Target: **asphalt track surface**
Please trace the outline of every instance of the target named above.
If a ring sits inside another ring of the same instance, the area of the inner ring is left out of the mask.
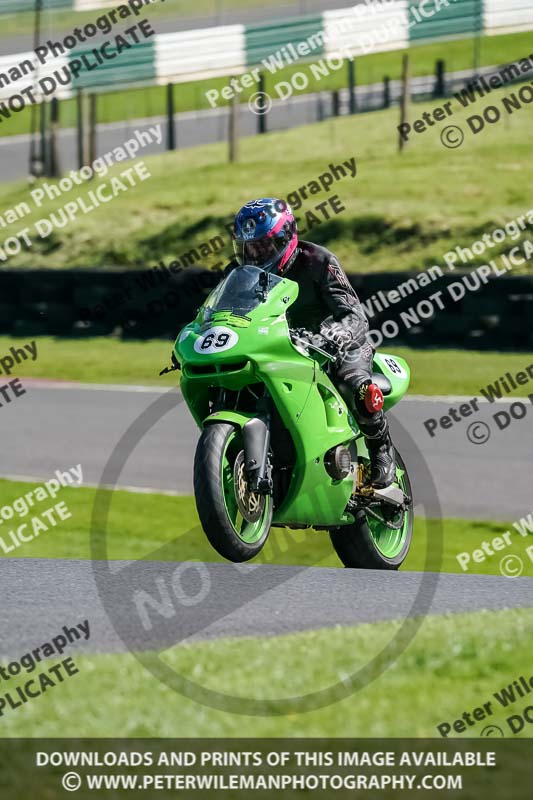
[[[109,566],[104,562],[12,558],[4,560],[2,567],[2,604],[0,608],[0,657],[21,654],[59,634],[64,625],[72,626],[89,619],[90,639],[77,645],[85,652],[165,649],[185,640],[192,641],[224,637],[269,636],[343,625],[348,626],[417,616],[529,607],[533,606],[533,581],[527,578],[375,571],[263,565],[202,564],[196,566],[157,561],[113,562],[111,580],[105,580]],[[187,569],[180,577],[185,596],[200,595],[198,583],[194,583],[196,570],[201,568],[209,589],[198,604],[186,606],[174,601],[174,613],[164,618],[157,612],[149,613],[153,628],[147,631],[140,621],[138,593],[141,588],[157,597],[156,580],[171,584],[173,574],[181,565]]]
[[[318,122],[333,117],[332,92],[315,92],[286,98],[285,89],[281,89],[283,99],[279,99],[279,94],[271,87],[272,105],[269,111],[266,125],[269,132],[281,131]],[[174,119],[174,136],[177,149],[181,149],[219,142],[227,141],[228,135],[229,113],[227,106],[177,113]],[[143,119],[129,119],[119,122],[98,124],[97,129],[97,155],[101,156],[122,145],[134,135],[158,124],[162,125],[163,139],[159,146],[155,141],[138,152],[137,159],[150,155],[166,152],[167,120],[162,115]],[[30,135],[0,136],[0,174],[5,181],[23,178],[28,174]],[[63,173],[78,169],[77,150],[77,132],[72,127],[58,130],[58,147],[60,166]],[[382,109],[383,103],[383,83],[376,83],[355,88],[357,106],[365,111]],[[239,104],[237,128],[241,137],[254,136],[258,130],[258,115],[246,104]],[[412,97],[430,97],[434,84],[434,76],[422,76],[411,79]],[[344,115],[349,114],[349,92],[345,89],[339,92],[339,114]],[[401,95],[401,82],[395,80],[390,82],[390,97],[392,105],[398,103]],[[460,82],[471,76],[471,72],[448,73],[448,82]]]
[[[75,645],[85,652],[112,652],[165,649],[181,642],[221,637],[268,636],[328,627],[442,614],[533,606],[533,582],[527,578],[354,570],[266,565],[198,564],[164,560],[165,554],[155,551],[150,560],[106,562],[96,551],[94,561],[9,558],[2,561],[2,603],[0,609],[0,656],[17,656],[60,633],[62,626],[90,620],[91,640]],[[133,450],[117,483],[132,488],[191,493],[192,458],[198,434],[178,391],[127,387],[85,387],[25,381],[26,395],[0,409],[2,476],[47,479],[57,470],[82,464],[85,485],[98,484],[107,461],[125,432],[138,420],[146,420],[147,434]],[[426,417],[438,417],[460,401],[417,398],[402,402],[390,416],[395,442],[404,455],[415,489],[415,512],[424,512],[425,497],[416,497],[416,487],[427,486],[429,472],[436,486],[442,515],[513,521],[531,511],[530,472],[533,428],[527,418],[494,435],[486,445],[471,444],[465,436],[465,421],[431,439],[422,425]],[[202,597],[199,602],[182,604],[171,594],[172,613],[168,616],[149,610],[153,625],[148,631],[141,618],[139,592],[160,598],[161,586],[176,587],[176,573],[183,597]],[[509,409],[509,404],[484,404],[478,419],[492,424],[491,414]],[[199,527],[188,534],[202,536]]]
[[[533,587],[530,579],[486,576],[395,573],[257,565],[204,564],[212,589],[200,605],[178,610],[175,618],[161,630],[156,626],[151,637],[142,628],[132,600],[136,588],[152,589],[157,578],[169,581],[179,564],[159,561],[114,562],[112,568],[120,588],[120,603],[110,581],[107,562],[12,558],[3,560],[3,602],[0,608],[0,656],[17,656],[58,634],[63,626],[90,619],[91,636],[82,651],[104,652],[169,647],[179,641],[233,636],[285,634],[289,632],[417,616],[429,594],[435,593],[424,613],[439,614],[533,606]],[[512,520],[531,512],[530,474],[533,431],[528,419],[515,423],[505,432],[496,431],[491,415],[509,405],[484,406],[478,417],[495,430],[489,443],[474,445],[465,436],[468,420],[430,439],[421,422],[429,417],[438,417],[458,402],[418,400],[403,403],[391,416],[394,438],[407,463],[415,486],[424,460],[437,486],[443,516]],[[0,410],[1,475],[49,479],[55,470],[82,463],[85,484],[98,484],[105,463],[125,430],[158,396],[153,392],[46,387],[32,384],[26,396]],[[177,394],[175,412],[159,420],[136,448],[119,479],[120,486],[191,493],[191,464],[197,433]],[[178,115],[177,134],[180,148],[224,139],[227,126],[226,110]],[[218,16],[155,21],[157,32],[270,19],[272,11],[266,8],[224,12]],[[275,106],[269,118],[269,128],[276,129],[316,121],[317,97]],[[25,175],[28,137],[0,141],[0,158],[4,180]],[[100,126],[100,153],[123,143],[135,127],[143,128],[146,121]],[[306,1],[276,8],[277,18],[343,5],[338,0]],[[63,168],[75,168],[75,132],[60,131]],[[0,40],[0,55],[32,48],[30,38]],[[257,119],[244,108],[241,114],[241,135],[253,134]],[[114,626],[106,612],[111,600],[115,605]],[[407,444],[410,436],[418,443],[415,449]],[[55,34],[52,21],[45,33]]]
[[[104,387],[52,384],[23,380],[27,394],[0,409],[0,439],[1,447],[0,476],[48,479],[58,470],[81,464],[85,485],[98,485],[102,480],[103,469],[113,452],[124,452],[118,447],[120,439],[144,411],[148,416],[148,430],[133,450],[120,474],[103,481],[124,487],[192,494],[192,463],[198,431],[178,391],[125,387]],[[430,475],[437,490],[437,514],[444,518],[451,517],[512,522],[532,512],[531,475],[533,444],[533,406],[525,399],[526,417],[513,421],[506,430],[499,431],[492,415],[509,409],[509,403],[479,402],[479,413],[453,425],[449,430],[440,429],[432,439],[423,424],[429,418],[437,419],[462,403],[460,399],[404,399],[390,414],[393,438],[407,465],[414,489],[416,512],[423,515],[426,497],[417,496],[417,486],[425,485]],[[491,436],[486,444],[473,444],[467,437],[468,425],[481,421],[489,426]],[[165,394],[163,413],[149,408]],[[163,344],[161,363],[165,362],[166,352]]]
[[[254,8],[226,9],[223,2],[213,1],[213,13],[198,17],[184,17],[154,18],[151,25],[158,34],[220,25],[257,23],[318,13],[327,9],[350,8],[365,1],[353,0],[349,3],[338,0],[294,0],[272,8],[267,5]],[[228,109],[216,109],[180,113],[175,116],[175,138],[179,149],[222,141],[228,137]],[[324,98],[314,95],[292,98],[287,101],[276,100],[268,118],[268,130],[275,131],[315,122],[323,116],[331,115],[331,97]],[[0,138],[0,174],[4,181],[20,179],[28,176],[30,136],[25,135]],[[121,145],[137,130],[141,130],[160,121],[165,122],[163,117],[154,117],[149,120],[127,120],[123,122],[99,125],[97,136],[99,156]],[[58,132],[58,146],[61,170],[66,171],[78,168],[76,130],[64,129]],[[0,38],[0,56],[33,50],[32,36]],[[257,117],[243,104],[239,114],[239,132],[241,136],[251,136],[257,132]],[[62,38],[71,31],[57,31],[53,10],[44,15],[42,40]],[[369,92],[377,107],[381,106],[382,84],[374,89],[370,87],[357,93],[358,102],[367,101]],[[145,148],[142,153],[147,155],[164,151],[164,145]],[[109,9],[94,10],[95,18]],[[103,35],[92,40],[94,44],[107,37]],[[346,103],[342,101],[341,114]]]
[[[226,141],[228,137],[228,109],[224,107],[179,113],[175,115],[174,127],[176,147],[180,149]],[[311,93],[283,100],[275,100],[268,116],[268,132],[275,132],[313,123],[332,116],[331,93],[327,93],[323,96],[316,93]],[[154,125],[162,124],[163,140],[160,146],[155,142],[141,149],[137,155],[137,161],[145,156],[166,152],[166,118],[157,116],[139,120],[131,119],[120,122],[99,124],[97,132],[97,154],[101,156],[122,145],[138,131],[143,131]],[[0,173],[4,181],[19,179],[28,175],[30,135],[0,136]],[[77,152],[77,133],[75,129],[67,128],[58,131],[58,146],[60,165],[63,173],[78,169]],[[245,103],[239,106],[238,127],[240,137],[254,136],[258,131],[258,118]],[[359,103],[370,102],[378,109],[382,104],[382,83],[367,87],[362,87],[356,93]],[[341,96],[341,114],[347,113],[348,96],[346,90]],[[392,88],[394,100],[398,93],[396,81]]]

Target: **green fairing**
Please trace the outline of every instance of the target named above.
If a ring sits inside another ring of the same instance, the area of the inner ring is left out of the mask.
[[[298,285],[285,277],[274,284],[256,307],[241,314],[232,309],[213,310],[213,295],[220,297],[221,287],[217,287],[200,311],[196,319],[182,330],[175,343],[175,352],[183,370],[181,389],[185,400],[200,428],[219,422],[227,422],[241,428],[258,413],[225,409],[210,413],[208,400],[210,386],[236,391],[252,384],[264,384],[293,440],[297,458],[288,491],[281,505],[274,510],[273,524],[292,524],[322,526],[340,526],[353,522],[353,516],[345,511],[353,489],[353,474],[341,480],[331,478],[324,465],[324,454],[337,445],[356,442],[358,456],[369,457],[355,421],[341,396],[322,367],[327,357],[317,353],[308,353],[290,340],[286,311],[298,297]],[[389,378],[393,392],[385,398],[385,410],[394,406],[406,392],[409,384],[409,367],[402,358],[380,354],[374,357],[374,369]],[[217,329],[210,340],[208,332]]]

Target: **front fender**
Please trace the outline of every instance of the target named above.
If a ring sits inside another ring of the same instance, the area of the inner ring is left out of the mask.
[[[270,493],[272,489],[272,483],[268,471],[268,453],[270,441],[270,430],[268,424],[254,413],[250,412],[220,411],[210,414],[203,422],[203,426],[217,424],[221,422],[229,423],[240,428],[242,432],[244,453],[244,459],[246,474],[255,491],[262,493]]]
[[[204,419],[202,425],[205,429],[206,425],[222,422],[228,422],[242,429],[247,422],[257,416],[258,413],[250,412],[225,410],[223,411],[213,412]]]

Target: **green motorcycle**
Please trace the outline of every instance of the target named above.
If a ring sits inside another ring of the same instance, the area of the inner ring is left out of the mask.
[[[173,363],[182,367],[181,393],[201,430],[194,465],[194,490],[200,523],[213,547],[224,557],[233,562],[247,561],[257,555],[267,540],[271,527],[310,528],[328,531],[337,554],[346,567],[398,569],[408,553],[413,529],[413,508],[410,482],[402,457],[397,453],[396,482],[381,491],[368,486],[369,454],[353,414],[353,395],[346,386],[333,384],[327,369],[336,358],[316,338],[289,329],[286,313],[298,296],[298,284],[251,266],[243,266],[229,274],[210,294],[194,321],[181,330],[174,347]],[[385,395],[385,411],[397,403],[407,390],[410,376],[408,364],[399,357],[375,354],[373,379]]]

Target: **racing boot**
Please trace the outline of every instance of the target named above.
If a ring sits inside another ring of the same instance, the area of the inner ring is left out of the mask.
[[[381,410],[370,418],[359,421],[359,426],[366,442],[370,458],[371,472],[368,484],[377,489],[386,488],[394,482],[396,475],[396,464],[395,453],[389,431],[388,421]]]

